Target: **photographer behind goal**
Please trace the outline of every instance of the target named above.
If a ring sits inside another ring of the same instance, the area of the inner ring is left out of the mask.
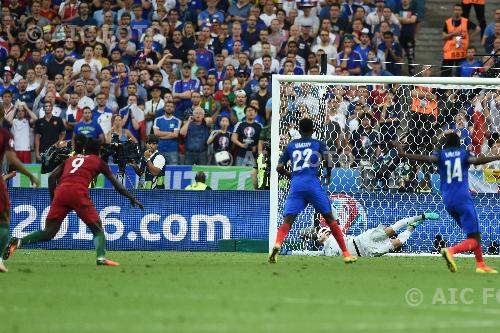
[[[147,189],[164,189],[164,182],[165,172],[164,168],[166,163],[165,157],[158,151],[158,136],[151,134],[147,136],[146,145],[146,149],[138,167],[136,163],[131,164],[138,176],[144,176],[144,184],[139,183],[139,187]]]

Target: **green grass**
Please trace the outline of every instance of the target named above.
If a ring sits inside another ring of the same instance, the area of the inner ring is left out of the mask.
[[[69,332],[73,333],[136,332],[193,332],[385,332],[497,332],[500,325],[500,289],[499,276],[474,274],[473,258],[458,258],[459,273],[449,274],[441,257],[397,257],[363,258],[356,264],[346,265],[338,258],[314,257],[280,257],[277,265],[269,265],[265,254],[156,252],[110,252],[109,257],[122,263],[120,267],[95,267],[93,251],[68,251],[18,250],[7,263],[10,273],[0,275],[0,332]],[[419,288],[425,298],[420,306],[410,307],[405,300],[405,294],[409,288]],[[483,304],[483,288],[493,288],[499,296],[485,299],[487,304]],[[442,304],[454,301],[447,288],[458,288],[456,304]],[[500,267],[500,259],[487,261],[493,266]],[[459,299],[460,292],[465,293],[465,298]]]

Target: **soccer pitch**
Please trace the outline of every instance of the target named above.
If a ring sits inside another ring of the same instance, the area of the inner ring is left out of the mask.
[[[500,284],[497,276],[474,274],[474,259],[458,257],[459,273],[449,273],[441,257],[397,257],[361,258],[356,264],[345,265],[340,258],[324,257],[280,257],[276,265],[267,264],[267,254],[163,252],[109,252],[109,258],[121,262],[121,267],[95,267],[93,251],[18,250],[7,263],[10,273],[0,275],[0,325],[2,332],[120,332],[197,332],[407,332],[497,332],[500,325]],[[500,267],[500,259],[487,258],[487,262],[496,268]]]

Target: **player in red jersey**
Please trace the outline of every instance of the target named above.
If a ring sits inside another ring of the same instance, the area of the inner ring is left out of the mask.
[[[17,157],[12,148],[13,144],[13,139],[11,135],[7,130],[0,128],[0,168],[5,155],[9,163],[10,168],[17,170],[29,177],[32,184],[39,188],[40,183],[38,179],[26,169],[22,163]],[[8,241],[10,225],[10,201],[9,196],[5,182],[4,177],[0,177],[0,253],[4,249]],[[0,272],[7,272],[8,270],[5,266],[1,257],[0,258]]]
[[[143,205],[134,197],[127,190],[112,174],[107,163],[99,157],[99,151],[100,145],[98,141],[79,135],[75,138],[75,147],[76,155],[69,158],[52,172],[49,178],[49,189],[52,201],[47,217],[44,230],[36,231],[20,239],[13,237],[10,241],[2,257],[7,260],[18,247],[39,242],[49,241],[57,234],[64,219],[71,210],[75,211],[77,215],[90,229],[94,236],[93,240],[97,254],[97,265],[116,266],[120,264],[105,258],[105,237],[100,218],[89,196],[88,188],[91,180],[101,173],[107,177],[117,191],[129,199],[133,206],[137,205],[142,209]]]

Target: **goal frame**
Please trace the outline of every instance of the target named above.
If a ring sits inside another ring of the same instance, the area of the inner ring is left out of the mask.
[[[500,87],[500,79],[496,78],[471,78],[449,77],[418,77],[396,76],[347,76],[325,75],[284,75],[274,74],[272,77],[272,97],[271,146],[271,166],[270,191],[269,251],[274,245],[277,233],[278,209],[279,202],[278,191],[278,176],[276,169],[279,158],[279,146],[280,100],[280,84],[290,82],[313,83],[350,84],[368,85],[373,84],[390,84],[446,86],[450,88],[460,86],[474,86],[486,88]]]

